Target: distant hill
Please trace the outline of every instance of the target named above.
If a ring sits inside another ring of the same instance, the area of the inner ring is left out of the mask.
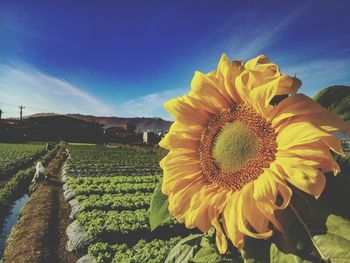
[[[66,116],[70,118],[76,119],[88,122],[103,124],[105,128],[121,126],[126,123],[134,124],[136,127],[136,131],[155,131],[153,132],[162,131],[168,131],[170,126],[172,123],[171,121],[167,121],[161,118],[140,117],[134,118],[112,117],[100,117],[91,115],[73,114],[62,115],[53,113],[35,113],[24,118],[29,119],[33,121],[37,118],[41,118],[59,116]]]
[[[48,117],[57,116],[61,116],[61,114],[52,113],[48,112],[49,113],[37,113],[29,115],[23,118],[26,119],[30,118],[35,117],[33,118],[38,117]]]
[[[72,114],[68,114],[68,116],[82,120],[92,122],[103,124],[105,128],[117,126],[121,126],[126,123],[134,124],[136,127],[136,131],[145,131],[149,130],[157,132],[158,131],[168,131],[170,126],[172,123],[171,121],[167,121],[163,119],[159,118],[150,118],[142,117],[134,118],[112,117],[99,117],[90,115]]]
[[[318,102],[322,106],[332,111],[340,117],[346,121],[350,122],[350,86],[345,86],[337,85],[335,86],[331,86],[323,89],[316,94],[313,99]]]

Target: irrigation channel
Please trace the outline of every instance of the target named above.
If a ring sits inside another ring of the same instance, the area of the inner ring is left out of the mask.
[[[24,195],[15,201],[6,217],[3,219],[3,223],[1,228],[0,237],[0,260],[2,259],[4,250],[6,245],[6,242],[9,236],[14,225],[16,224],[21,212],[22,208],[27,202],[29,200],[29,196],[26,192]],[[2,220],[2,218],[0,218],[0,223]]]

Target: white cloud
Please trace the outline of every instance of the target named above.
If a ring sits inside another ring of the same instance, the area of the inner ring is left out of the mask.
[[[163,106],[164,102],[173,98],[181,96],[188,92],[186,89],[172,89],[170,90],[161,91],[158,93],[154,93],[144,96],[135,98],[124,102],[119,105],[115,111],[118,113],[118,116],[135,117],[161,117],[165,119],[171,119],[171,117],[165,110]]]
[[[296,74],[297,77],[303,81],[302,89],[309,95],[314,95],[316,92],[325,87],[338,84],[343,85],[350,85],[350,74],[349,69],[350,61],[350,57],[347,57],[339,59],[322,59],[300,63],[292,66],[282,67],[282,72],[287,74],[292,75]]]
[[[276,19],[272,20],[262,21],[260,19],[256,19],[252,18],[248,20],[239,21],[239,28],[236,28],[235,32],[232,33],[233,37],[229,39],[227,43],[230,53],[234,55],[235,59],[244,60],[254,57],[265,48],[271,44],[276,38],[276,35],[295,21],[309,6],[309,4],[305,4],[296,9],[288,14],[281,20],[276,21]],[[254,17],[253,15],[250,17]]]
[[[36,69],[26,66],[12,66],[0,64],[0,107],[5,113],[2,117],[16,117],[20,114],[17,106],[22,105],[26,106],[23,114],[28,115],[39,112],[72,113],[90,114],[95,115],[135,117],[162,117],[166,119],[171,119],[171,116],[167,113],[163,107],[164,102],[172,98],[180,96],[186,93],[186,89],[174,89],[162,91],[124,101],[114,108],[108,106],[81,88],[74,85],[66,81],[53,76],[48,75]]]
[[[0,64],[0,104],[5,112],[9,112],[6,116],[14,116],[13,112],[16,111],[15,105],[23,105],[27,106],[25,110],[26,115],[41,111],[61,113],[71,113],[76,112],[88,114],[111,114],[110,108],[102,102],[90,94],[78,87],[64,80],[46,74],[36,69],[26,66],[12,66]]]

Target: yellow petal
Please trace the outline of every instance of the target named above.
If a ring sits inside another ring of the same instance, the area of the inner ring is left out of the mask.
[[[283,157],[291,159],[298,163],[302,163],[306,165],[312,166],[312,167],[321,169],[322,172],[328,172],[333,171],[334,174],[337,174],[340,170],[339,166],[333,158],[328,147],[324,144],[316,142],[315,143],[311,143],[303,145],[291,147],[287,150],[281,150],[277,151],[276,156],[279,157]]]
[[[210,115],[206,110],[192,102],[192,103],[189,102],[190,98],[187,96],[183,96],[178,98],[167,101],[164,105],[165,109],[174,117],[176,121],[186,125],[199,125],[203,126],[209,121]]]
[[[292,193],[291,189],[288,187],[286,182],[282,179],[275,175],[273,171],[269,169],[265,169],[264,173],[257,178],[254,182],[254,192],[253,196],[256,201],[267,202],[271,202],[273,209],[284,209],[288,206]],[[279,194],[282,198],[282,203],[279,205],[276,204],[277,197]]]
[[[256,202],[253,198],[253,184],[249,183],[242,188],[238,196],[237,208],[238,224],[238,230],[244,234],[251,237],[255,238],[266,239],[272,236],[273,231],[268,229],[267,224],[268,226],[268,221],[261,212],[257,209]],[[252,232],[252,230],[248,229],[247,222],[254,228],[257,232]]]
[[[228,237],[231,241],[234,246],[240,249],[243,245],[243,237],[244,237],[242,233],[238,231],[237,221],[238,219],[237,214],[237,210],[238,192],[230,192],[228,196],[226,206],[223,211],[222,220],[225,232]]]
[[[343,131],[350,135],[350,125],[346,122],[339,118],[332,112],[325,110],[325,111],[318,113],[306,115],[299,115],[292,117],[288,120],[288,123],[284,122],[274,126],[280,127],[278,126],[283,126],[298,122],[307,122],[317,127],[330,133],[338,132],[339,131]]]
[[[259,86],[252,90],[250,94],[251,98],[251,104],[255,109],[258,112],[263,116],[268,119],[272,113],[274,107],[270,103],[274,96],[278,95],[293,94],[296,92],[298,86],[296,84],[295,78],[285,75],[280,76],[271,81]]]
[[[189,134],[189,136],[196,138],[200,138],[202,133],[204,129],[202,126],[194,125],[186,125],[180,122],[175,121],[172,125],[171,125],[169,130],[168,133],[172,133],[181,132],[188,134]]]
[[[252,59],[251,59],[244,64],[246,65],[244,65],[246,69],[254,70],[258,64],[265,64],[270,62],[268,58],[264,55],[260,55],[256,57]]]
[[[199,156],[197,152],[195,152],[187,150],[171,150],[160,162],[160,168],[165,169],[172,166],[172,165],[179,166],[177,165],[182,165],[190,163],[190,164],[194,163],[199,164]]]
[[[217,113],[217,108],[209,101],[203,100],[203,99],[187,95],[188,96],[184,96],[184,99],[186,103],[197,109],[201,109],[209,113],[210,115],[210,117]]]
[[[283,124],[283,127],[279,131],[276,139],[279,150],[285,150],[298,145],[304,145],[310,143],[318,142],[323,143],[334,151],[338,153],[342,153],[341,145],[339,139],[334,136],[323,130],[318,128],[311,124],[306,122],[297,122],[293,123]]]
[[[223,189],[218,185],[212,184],[207,184],[202,187],[198,192],[192,194],[191,204],[188,210],[186,215],[185,222],[187,228],[192,228],[197,227],[203,232],[207,232],[211,226],[211,222],[213,218],[218,216],[217,211],[221,212],[225,204],[226,198],[226,194],[229,190]]]
[[[245,69],[250,72],[253,77],[254,75],[255,83],[255,87],[262,85],[275,79],[280,77],[281,75],[278,66],[270,62],[266,56],[262,55],[259,56],[249,61],[245,64]]]
[[[305,192],[315,196],[315,197],[319,197],[324,189],[326,181],[324,174],[319,170],[304,164],[292,163],[287,159],[289,158],[284,158],[278,157],[275,161],[270,167],[275,173],[279,175],[298,188]]]
[[[195,136],[195,137],[189,132],[168,132],[164,137],[159,143],[159,145],[165,149],[169,150],[182,149],[186,149],[194,151],[198,151],[199,147],[199,145],[200,137]]]
[[[176,192],[170,192],[169,196],[168,197],[169,204],[168,208],[170,213],[180,222],[182,223],[185,221],[185,217],[191,202],[192,197],[193,193],[194,193],[200,190],[206,182],[206,180],[201,177],[199,177],[191,182],[183,188],[180,190]]]
[[[275,95],[278,88],[278,79],[276,79],[254,89],[250,92],[251,101],[250,105],[252,105],[254,109],[264,117],[266,118],[270,115],[270,111],[271,111],[273,107],[269,104],[271,100]]]
[[[264,173],[257,178],[254,182],[254,192],[253,196],[257,203],[257,207],[263,212],[264,216],[268,218],[274,225],[279,231],[283,231],[281,224],[279,223],[274,214],[274,211],[278,209],[285,209],[289,204],[292,193],[291,189],[288,187],[286,182],[282,179],[275,175],[273,171],[269,169],[265,169]],[[282,199],[282,203],[278,205],[276,204],[277,196],[280,195]]]
[[[250,93],[252,89],[256,87],[257,80],[254,75],[250,72],[246,70],[236,77],[235,82],[235,86],[238,94],[242,102],[248,105],[251,105]]]
[[[298,79],[285,75],[281,75],[278,68],[275,64],[269,63],[269,60],[265,56],[261,55],[249,61],[245,65],[245,70],[236,78],[235,83],[237,91],[241,99],[245,104],[250,105],[259,113],[266,118],[270,115],[270,111],[274,108],[269,104],[275,95],[295,94],[301,83]]]
[[[162,192],[167,195],[169,195],[171,191],[175,192],[180,190],[191,182],[202,176],[202,169],[201,169],[197,154],[191,152],[180,150],[175,151],[170,151],[166,157],[161,160],[160,165],[163,170],[163,177]]]
[[[196,72],[192,80],[191,85],[192,88],[189,94],[192,97],[199,99],[204,100],[211,104],[218,110],[225,107],[230,107],[231,105],[229,101],[227,101],[225,97],[221,94],[220,90],[212,80],[201,72]]]
[[[318,127],[322,128],[328,132],[332,132],[343,131],[347,133],[350,137],[350,125],[346,122],[341,119],[336,115],[332,112],[328,111],[319,114],[309,115],[305,118],[303,119],[307,121]]]
[[[239,103],[240,99],[235,87],[235,77],[239,75],[243,69],[243,64],[242,62],[234,61],[236,62],[231,62],[226,55],[227,54],[223,54],[218,65],[216,76],[216,77],[221,85],[221,93],[232,103]]]
[[[220,254],[224,254],[227,250],[228,244],[227,245],[227,240],[225,235],[218,220],[217,216],[212,219],[211,223],[216,230],[216,243]]]
[[[310,98],[302,94],[296,94],[285,99],[280,102],[274,109],[269,119],[274,127],[276,125],[282,120],[294,116],[309,115],[317,113],[324,113],[327,111],[317,103]]]
[[[280,79],[276,95],[295,94],[300,87],[302,83],[300,82],[302,81],[297,78],[286,75],[282,75]]]

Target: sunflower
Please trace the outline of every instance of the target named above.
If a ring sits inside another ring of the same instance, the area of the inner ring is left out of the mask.
[[[290,184],[316,197],[320,196],[325,186],[325,172],[333,171],[336,175],[340,168],[332,157],[331,151],[342,154],[340,141],[332,133],[341,130],[350,131],[347,124],[303,94],[296,94],[302,82],[297,78],[281,74],[278,66],[270,62],[266,56],[261,55],[245,63],[241,61],[231,61],[223,54],[216,70],[206,74],[196,72],[193,78],[189,94],[166,102],[164,107],[176,119],[169,131],[159,144],[170,152],[161,160],[160,165],[164,172],[162,192],[168,196],[170,213],[188,228],[198,228],[205,233],[213,226],[216,230],[216,243],[221,254],[227,250],[227,237],[237,248],[242,248],[244,236],[262,239],[267,239],[273,234],[272,225],[279,231],[284,231],[274,214],[275,210],[287,208],[292,194]]]

